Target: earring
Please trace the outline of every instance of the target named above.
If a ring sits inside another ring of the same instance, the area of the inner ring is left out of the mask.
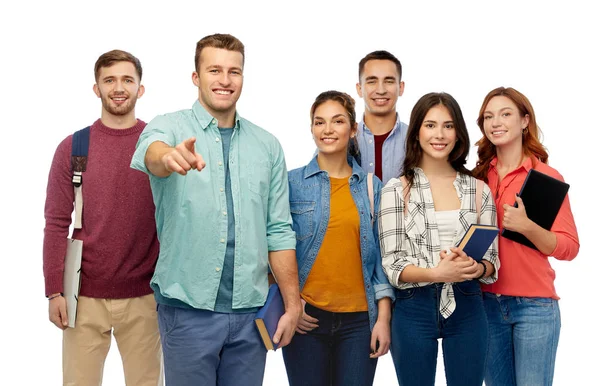
[[[528,127],[524,128],[522,130],[523,135],[527,134],[528,132]]]

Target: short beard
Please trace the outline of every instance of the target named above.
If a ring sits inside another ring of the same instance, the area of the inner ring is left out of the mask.
[[[106,111],[112,115],[117,116],[123,116],[128,114],[134,110],[137,100],[137,96],[135,95],[132,97],[131,95],[123,94],[122,95],[128,97],[127,101],[124,105],[118,106],[112,106],[110,97],[106,96],[101,93],[101,99],[103,107]]]

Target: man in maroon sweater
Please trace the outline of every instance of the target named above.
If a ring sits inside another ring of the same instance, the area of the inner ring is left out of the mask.
[[[128,167],[139,136],[146,124],[135,117],[135,103],[145,93],[141,83],[142,69],[139,60],[127,52],[115,50],[101,55],[95,65],[95,79],[94,91],[102,103],[101,118],[91,125],[87,166],[83,176],[82,192],[83,196],[82,228],[74,230],[73,238],[83,241],[81,283],[75,328],[67,328],[66,300],[62,295],[64,260],[71,217],[74,207],[74,189],[72,181],[71,160],[72,134],[61,142],[56,150],[49,176],[46,199],[43,262],[46,295],[49,300],[49,319],[63,331],[63,376],[65,385],[101,385],[104,362],[111,343],[111,331],[114,335],[123,361],[125,378],[128,385],[159,385],[163,383],[162,356],[157,320],[156,306],[149,283],[154,271],[159,249],[154,218],[154,206],[148,176]]]

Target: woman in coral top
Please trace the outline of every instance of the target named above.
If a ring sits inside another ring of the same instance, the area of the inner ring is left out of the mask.
[[[290,206],[297,239],[296,251],[301,295],[304,311],[291,344],[283,348],[283,356],[290,385],[331,386],[365,386],[372,385],[378,357],[387,353],[390,343],[391,300],[393,291],[382,269],[376,224],[373,217],[377,213],[381,180],[365,173],[349,149],[349,144],[356,140],[357,125],[353,99],[348,94],[328,90],[317,97],[311,109],[311,130],[318,152],[308,165],[289,172]]]
[[[489,324],[489,344],[485,380],[486,386],[537,385],[552,385],[554,366],[561,324],[558,297],[554,287],[555,273],[548,260],[549,255],[561,260],[572,260],[578,253],[579,241],[568,197],[564,201],[556,219],[550,231],[543,229],[527,217],[527,210],[518,194],[530,169],[534,169],[555,178],[563,180],[562,176],[554,169],[547,165],[548,154],[539,140],[539,130],[531,103],[523,94],[512,88],[499,87],[491,91],[484,99],[478,118],[478,124],[484,137],[477,142],[479,159],[473,173],[477,177],[487,182],[494,195],[498,216],[499,227],[523,234],[536,246],[536,250],[503,237],[499,237],[499,255],[503,271],[496,282],[482,287],[484,294],[484,302]]]

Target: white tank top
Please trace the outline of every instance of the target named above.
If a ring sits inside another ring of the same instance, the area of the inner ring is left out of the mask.
[[[457,229],[459,209],[454,210],[440,211],[435,211],[435,215],[438,228],[438,232],[440,240],[440,244],[441,250],[445,250],[449,252],[449,248],[453,246],[454,237]]]

